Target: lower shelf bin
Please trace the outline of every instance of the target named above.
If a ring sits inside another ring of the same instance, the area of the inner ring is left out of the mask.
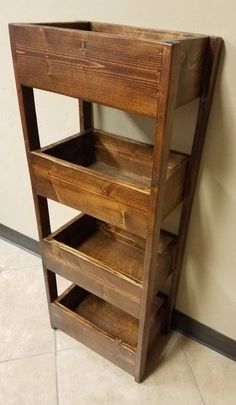
[[[53,326],[63,331],[95,351],[122,368],[131,374],[134,374],[135,359],[138,335],[138,320],[135,318],[92,294],[91,294],[77,286],[72,285],[56,300],[52,303],[50,309]],[[155,303],[155,310],[153,314],[156,329],[160,330],[159,319],[163,320],[163,312],[165,308],[165,301],[158,297]]]
[[[87,215],[79,215],[79,216],[51,235],[45,238],[42,243],[44,260],[46,267],[50,270],[54,272],[125,311],[131,315],[138,318],[140,311],[140,298],[142,286],[145,246],[145,241],[141,238],[112,226]],[[156,294],[172,271],[171,263],[175,245],[175,240],[174,236],[166,232],[162,232],[158,252],[159,252],[157,265]]]

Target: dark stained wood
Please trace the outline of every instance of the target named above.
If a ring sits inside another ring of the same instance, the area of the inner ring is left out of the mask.
[[[16,64],[15,40],[13,31],[11,25],[9,29],[15,75],[16,85],[23,132],[25,148],[30,176],[36,216],[38,231],[40,242],[40,249],[42,246],[42,239],[51,233],[49,214],[47,200],[43,196],[39,196],[35,190],[31,165],[29,156],[31,151],[40,147],[40,143],[38,129],[35,107],[33,89],[21,86],[18,75]],[[54,273],[50,271],[45,267],[43,259],[42,258],[45,284],[47,294],[48,304],[57,298],[57,292],[56,277]],[[54,327],[51,316],[50,315],[51,326]]]
[[[156,136],[154,150],[154,154],[151,195],[149,211],[147,237],[144,265],[143,286],[141,298],[141,303],[139,331],[135,369],[135,380],[138,382],[142,381],[145,371],[147,354],[149,343],[151,318],[155,284],[156,282],[156,268],[157,254],[156,247],[159,243],[162,215],[161,213],[164,202],[165,192],[165,181],[167,176],[169,153],[177,91],[180,67],[180,49],[179,44],[175,44],[166,49],[163,62],[166,75],[162,77],[163,81],[158,112],[158,121],[156,131]]]
[[[34,183],[38,194],[57,201],[89,214],[142,237],[146,235],[148,210],[149,206],[153,147],[145,144],[128,140],[99,131],[90,132],[86,131],[82,135],[74,136],[37,151],[31,152],[31,161],[34,178]],[[168,162],[168,169],[166,193],[166,203],[163,212],[163,218],[167,216],[172,209],[176,207],[183,197],[184,182],[187,160],[185,155],[177,153],[171,153]]]
[[[139,317],[140,309],[140,297],[142,285],[144,257],[145,251],[145,240],[104,223],[97,221],[93,218],[86,215],[80,216],[63,228],[43,240],[43,254],[46,265],[49,269],[77,284],[94,294],[111,303],[137,318]],[[163,231],[160,241],[156,266],[156,271],[158,278],[155,289],[157,293],[171,272],[171,258],[175,243],[175,238],[170,234]]]
[[[192,206],[197,180],[201,158],[207,127],[215,85],[218,66],[220,58],[220,53],[222,45],[222,39],[218,37],[210,37],[208,45],[208,51],[201,96],[199,105],[198,114],[195,130],[193,143],[187,176],[185,195],[181,217],[178,240],[177,244],[174,268],[174,277],[170,294],[168,323],[167,330],[170,330],[173,311],[175,305],[180,275],[180,271],[182,266],[187,235]]]
[[[126,110],[132,112],[155,117],[157,108],[160,71],[162,67],[162,54],[166,44],[161,44],[80,30],[73,30],[55,27],[18,24],[10,26],[14,33],[16,52],[16,62],[19,79],[21,84],[59,93],[87,101],[91,101]],[[114,42],[116,47],[114,52]]]
[[[92,24],[79,22],[75,23],[21,24],[11,24],[15,31],[17,62],[17,66],[21,83],[27,86],[40,88],[68,95],[74,97],[149,116],[156,117],[158,96],[160,91],[159,84],[161,79],[162,63],[162,55],[168,41],[180,41],[182,49],[181,70],[177,102],[178,106],[187,103],[200,95],[203,67],[206,54],[207,37],[198,35],[182,33],[159,31],[121,26],[96,23]],[[113,47],[114,40],[116,44],[116,53]]]
[[[86,294],[78,287],[72,286],[60,297],[51,304],[52,317],[55,324],[58,328],[65,331],[86,345],[132,374],[134,373],[134,369],[135,357],[138,333],[138,320],[103,300],[91,294]],[[162,313],[161,308],[164,300],[158,299],[155,305],[155,310],[153,313],[153,322],[157,323],[158,316]],[[76,306],[76,296],[78,301]],[[71,297],[71,305],[70,302],[70,295]]]
[[[90,30],[97,32],[120,35],[133,38],[139,39],[156,41],[171,40],[182,40],[191,38],[194,39],[205,37],[206,36],[202,35],[191,33],[177,31],[153,29],[149,28],[138,27],[130,26],[119,24],[114,24],[92,21],[90,24]]]
[[[93,128],[93,110],[92,103],[87,102],[80,100],[79,101],[79,115],[80,131]]]
[[[122,25],[93,22],[92,21],[90,29],[95,32],[113,34],[128,38],[132,38],[162,42],[177,41],[181,44],[181,67],[176,104],[178,106],[185,104],[201,95],[201,86],[204,64],[207,52],[207,47],[208,37],[206,36],[182,32],[148,29],[137,27],[133,27]]]
[[[170,329],[172,312],[174,307],[195,186],[213,93],[222,39],[187,33],[146,29],[86,21],[37,24],[10,24],[9,28],[16,81],[25,145],[32,185],[40,242],[51,324],[77,339],[135,376],[135,380],[139,382],[144,378],[148,351],[164,328]],[[33,87],[59,93],[79,99],[80,133],[42,148],[40,144],[34,100]],[[156,118],[156,133],[154,146],[147,145],[100,131],[93,128],[93,114],[92,101],[97,103]],[[175,108],[194,99],[201,96],[191,157],[170,150],[170,144]],[[47,197],[84,212],[55,232],[51,234]],[[183,208],[179,233],[176,240],[171,234],[161,232],[162,219],[183,199]],[[58,298],[55,274],[59,274],[74,283]]]

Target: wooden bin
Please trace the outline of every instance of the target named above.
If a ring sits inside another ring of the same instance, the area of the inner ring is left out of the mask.
[[[118,307],[137,318],[139,317],[144,264],[145,244],[145,240],[134,235],[123,231],[86,215],[81,215],[57,231],[43,239],[43,254],[46,267],[50,270],[69,280],[70,280],[99,297]],[[156,279],[155,292],[157,293],[170,275],[172,271],[172,262],[174,253],[175,241],[175,237],[169,233],[162,231],[159,247],[159,251],[158,260],[156,264]]]
[[[30,156],[35,188],[38,194],[52,199],[77,209],[140,236],[146,237],[147,229],[147,219],[150,201],[153,146],[140,143],[95,130],[88,130],[49,146],[32,152]],[[179,153],[171,153],[169,157],[164,209],[162,214],[163,219],[182,201],[184,189],[184,183],[186,172],[187,156]]]
[[[48,300],[52,327],[60,329],[79,340],[135,376],[135,380],[140,382],[144,376],[148,351],[161,331],[170,331],[172,314],[175,303],[190,214],[214,87],[222,40],[216,37],[178,32],[156,30],[93,22],[65,22],[66,23],[10,24],[10,36],[20,110],[36,212]],[[49,91],[79,99],[80,132],[59,142],[41,148],[38,130],[33,88]],[[152,146],[101,131],[94,127],[92,102],[156,119],[154,142]],[[200,101],[192,150],[189,157],[177,151],[169,151],[175,108],[200,97]],[[84,212],[54,233],[51,233],[47,199],[51,199]],[[179,231],[177,237],[161,230],[163,220],[182,200],[183,204]],[[74,284],[59,297],[57,292],[56,273],[66,278]],[[160,290],[168,278],[171,286],[166,296]]]

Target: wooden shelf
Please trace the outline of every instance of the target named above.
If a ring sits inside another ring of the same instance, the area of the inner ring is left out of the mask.
[[[60,202],[145,238],[147,230],[147,218],[150,201],[153,146],[116,136],[96,130],[88,130],[43,148],[30,153],[35,188],[40,195]],[[178,153],[171,152],[169,158],[165,199],[165,203],[163,211],[163,219],[180,203],[183,197],[186,171],[188,159],[186,155]]]
[[[43,251],[45,264],[48,269],[64,277],[77,284],[83,288],[115,305],[138,319],[140,310],[140,299],[143,280],[144,261],[145,251],[145,240],[132,234],[126,232],[88,216],[89,215],[79,215],[79,216],[43,240]],[[156,275],[155,293],[157,293],[171,273],[172,269],[171,265],[173,259],[175,243],[175,236],[163,231],[158,248],[159,255],[156,265]]]
[[[148,350],[161,331],[169,332],[176,299],[193,199],[216,78],[222,38],[188,33],[148,29],[88,21],[71,22],[28,24],[10,24],[9,28],[16,81],[25,145],[31,180],[37,220],[51,325],[74,337],[135,376],[135,381],[141,382],[145,375]],[[34,88],[65,95],[79,100],[80,132],[46,147],[41,148],[34,97]],[[93,102],[154,119],[155,123],[154,146],[94,129]],[[192,149],[189,156],[170,150],[175,108],[200,97]],[[84,213],[52,234],[47,199],[51,199]],[[179,230],[176,238],[162,231],[162,220],[183,200]],[[58,297],[56,273],[75,283],[62,296]],[[167,289],[166,299],[160,305],[160,291],[166,283]]]
[[[76,286],[72,285],[57,299],[51,304],[52,318],[56,327],[70,335],[129,372],[134,373],[135,357],[137,349],[138,333],[138,320],[112,305],[101,299]],[[156,297],[153,313],[152,333],[156,334],[160,332],[163,325],[164,313],[166,310],[166,301],[161,298]]]

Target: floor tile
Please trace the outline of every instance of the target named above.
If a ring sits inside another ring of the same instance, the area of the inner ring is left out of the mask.
[[[1,363],[0,364],[0,403],[3,405],[56,405],[55,362],[54,357],[52,354],[46,355],[37,356]]]
[[[236,405],[236,362],[235,362],[220,354],[192,340],[182,337],[182,346],[192,369],[206,405]]]
[[[203,405],[202,401],[185,357],[175,337],[171,340],[160,359],[160,367],[155,369],[151,375],[141,384],[135,383],[133,377],[128,374],[81,344],[77,343],[77,349],[58,351],[57,356],[58,383],[59,391],[59,405],[81,405],[90,404],[113,405],[128,404],[137,405],[141,404],[156,405],[180,405]]]
[[[77,349],[79,346],[80,348],[80,343],[76,340],[64,333],[59,330],[56,330],[56,345],[57,351],[67,350],[70,349]]]
[[[40,267],[32,268],[28,268],[16,271],[5,271],[1,273],[0,280],[0,339],[0,361],[32,355],[52,352],[54,345],[54,335],[49,323],[49,319],[43,275],[42,271]]]
[[[0,238],[0,272],[6,270],[27,268],[37,266],[41,266],[41,259],[37,256],[6,241]]]

